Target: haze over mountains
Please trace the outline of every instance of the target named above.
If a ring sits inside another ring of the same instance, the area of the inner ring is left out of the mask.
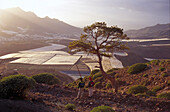
[[[49,34],[51,34],[73,36],[78,36],[82,33],[82,29],[77,27],[75,27],[63,22],[56,19],[52,19],[47,16],[48,17],[42,18],[41,18],[35,15],[34,13],[30,12],[26,12],[21,9],[17,7],[18,8],[12,8],[4,10],[0,10],[0,36],[10,37],[16,35],[14,36],[19,36],[15,34],[20,34],[20,37],[22,33],[23,34],[36,35],[34,34],[41,35],[46,35],[53,36]]]
[[[79,38],[81,33],[84,31],[80,28],[73,26],[72,26],[57,19],[52,19],[48,17],[42,18],[39,17],[32,12],[26,12],[21,9],[18,7],[14,8],[13,8],[2,10],[0,10],[0,40],[17,40],[29,38],[35,39],[62,38],[64,37],[69,38]],[[170,23],[168,24],[157,24],[157,25],[144,28],[137,30],[133,30],[125,31],[126,34],[131,38],[170,38]]]
[[[137,30],[130,30],[124,32],[130,37],[133,38],[170,38],[170,23],[166,24],[157,24],[157,25],[144,28]]]

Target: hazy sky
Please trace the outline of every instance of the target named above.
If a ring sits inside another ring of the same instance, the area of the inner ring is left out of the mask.
[[[0,9],[10,8],[15,7],[19,7],[24,10],[27,11],[31,11],[33,12],[40,17],[43,17],[48,16],[51,18],[55,18],[77,27],[83,27],[87,25],[89,25],[95,22],[100,21],[106,22],[109,26],[112,25],[117,25],[120,27],[124,28],[125,30],[138,28],[137,29],[153,25],[160,23],[169,23],[170,21],[170,0],[0,0]]]

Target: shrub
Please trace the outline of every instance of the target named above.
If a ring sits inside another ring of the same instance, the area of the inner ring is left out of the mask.
[[[158,65],[160,61],[158,60],[153,60],[149,62],[156,65]]]
[[[94,81],[94,83],[99,82],[103,82],[103,77],[97,77]]]
[[[34,87],[35,81],[35,80],[26,76],[22,75],[18,74],[20,75],[11,75],[7,77],[4,77],[0,82],[0,97],[5,98],[12,98],[10,97],[17,98],[24,98],[28,91],[33,87]]]
[[[167,77],[169,75],[167,73],[163,73],[162,76],[163,77]]]
[[[118,68],[113,68],[109,70],[108,69],[107,74],[112,75],[116,74],[115,73],[114,71],[120,69]]]
[[[128,93],[131,94],[143,93],[147,91],[148,90],[145,86],[139,85],[136,85],[132,86],[132,87],[128,89]]]
[[[93,75],[99,72],[101,70],[97,69],[94,69],[96,70],[91,71],[90,75]]]
[[[170,92],[164,92],[166,93],[161,93],[161,94],[157,96],[157,98],[161,98],[170,99]]]
[[[114,70],[119,70],[119,68],[113,68],[109,70],[108,69],[107,73],[112,72],[116,71]]]
[[[164,67],[160,67],[159,70],[160,71],[164,71],[166,69]]]
[[[144,70],[147,66],[146,64],[142,63],[139,63],[135,64],[129,67],[131,68],[128,69],[128,73],[133,74],[138,73]]]
[[[108,89],[112,88],[112,86],[110,81],[108,81],[106,85],[107,90]]]
[[[69,104],[65,105],[65,108],[68,110],[73,110],[77,107],[73,104],[67,103]]]
[[[115,112],[111,107],[107,106],[99,106],[94,108],[89,112]]]
[[[146,90],[146,95],[151,96],[156,96],[156,92],[155,92],[148,90],[147,92]]]
[[[97,73],[93,75],[93,80],[94,80],[99,77],[103,77],[102,73],[100,72]]]
[[[148,74],[144,74],[143,77],[148,77]]]
[[[60,80],[54,75],[46,73],[40,73],[42,74],[33,75],[32,78],[35,79],[36,82],[39,83],[44,83],[49,85],[58,84],[60,83]]]
[[[94,86],[96,88],[101,88],[101,83],[100,82],[96,82]]]
[[[136,96],[148,96],[144,93],[138,93],[136,94],[134,95]]]
[[[156,86],[151,90],[154,92],[156,92],[162,89],[160,86]]]

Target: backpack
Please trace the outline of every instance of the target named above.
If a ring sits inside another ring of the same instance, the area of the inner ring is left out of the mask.
[[[93,87],[95,83],[92,81],[89,82],[89,87]]]
[[[82,88],[86,85],[85,84],[84,82],[80,82],[79,85],[80,88]]]

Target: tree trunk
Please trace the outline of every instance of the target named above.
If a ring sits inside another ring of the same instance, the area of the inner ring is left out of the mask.
[[[102,61],[102,56],[101,58],[99,54],[98,56],[99,60],[99,64],[101,72],[102,72],[103,76],[111,82],[112,88],[115,88],[115,92],[118,93],[118,83],[115,79],[115,77],[113,77],[106,73],[103,68]]]

